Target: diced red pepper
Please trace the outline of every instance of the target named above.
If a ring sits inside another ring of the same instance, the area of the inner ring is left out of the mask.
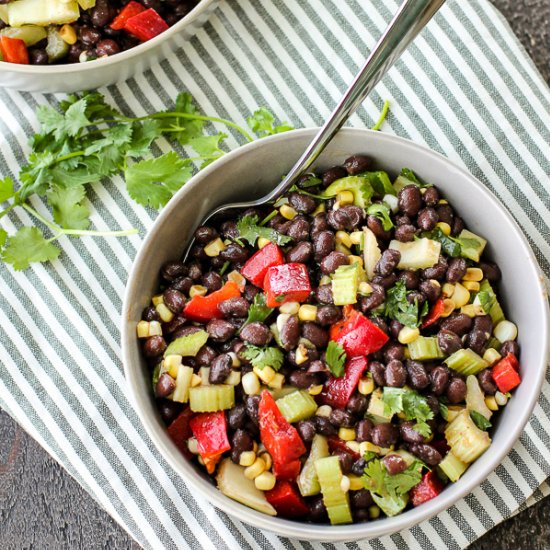
[[[269,268],[283,264],[284,260],[282,252],[279,246],[273,243],[269,243],[248,259],[241,270],[241,274],[254,285],[263,288],[265,276]]]
[[[293,518],[305,516],[309,513],[309,508],[295,486],[287,481],[277,481],[274,488],[264,493],[267,500],[276,510],[278,516],[289,518]]]
[[[167,430],[170,437],[175,444],[182,453],[190,459],[191,455],[187,445],[187,440],[191,437],[192,433],[190,426],[190,420],[193,414],[189,406],[176,417],[168,427]]]
[[[311,292],[311,288],[308,271],[306,265],[299,263],[289,263],[282,265],[271,267],[267,271],[264,282],[264,289],[266,293],[266,306],[273,308],[277,307],[286,302],[302,302],[306,300]]]
[[[377,351],[383,347],[389,339],[389,336],[377,326],[369,320],[362,314],[350,306],[346,306],[344,310],[344,319],[333,325],[330,330],[330,339],[342,345],[348,357],[364,356]]]
[[[521,379],[519,373],[518,374],[519,364],[517,358],[513,353],[509,353],[492,368],[492,375],[495,383],[500,391],[503,393],[509,392],[521,383]]]
[[[132,0],[125,5],[119,13],[113,20],[110,26],[111,29],[116,30],[120,30],[124,28],[127,21],[132,17],[140,13],[145,11],[146,9],[143,5],[135,1]]]
[[[124,30],[125,30],[143,42],[151,39],[160,34],[169,28],[168,24],[164,20],[154,9],[150,8],[129,18],[124,25]]]
[[[443,312],[445,307],[443,298],[438,298],[435,302],[429,311],[427,316],[424,319],[422,323],[421,328],[425,328],[435,323],[441,316]]]
[[[207,457],[203,458],[204,465],[208,474],[213,474],[215,470],[217,465],[220,461],[222,457],[222,453],[219,454],[211,457]]]
[[[421,482],[411,489],[410,494],[410,498],[411,502],[415,507],[434,498],[440,494],[444,487],[442,483],[433,470],[423,475]]]
[[[195,295],[186,305],[184,309],[184,316],[188,319],[199,322],[207,322],[212,319],[224,317],[218,307],[221,302],[234,297],[238,297],[242,294],[239,286],[233,281],[228,281],[222,288],[206,296]]]
[[[356,357],[347,361],[344,375],[338,378],[330,376],[325,384],[322,392],[319,396],[320,402],[337,408],[344,408],[357,387],[360,379],[367,368],[368,364],[366,357]]]
[[[193,435],[197,440],[199,453],[203,459],[212,458],[217,456],[230,449],[230,444],[227,435],[227,428],[226,419],[224,411],[218,411],[209,413],[197,413],[189,422]]]
[[[27,46],[23,40],[4,36],[0,36],[0,50],[2,54],[2,57],[5,62],[20,64],[29,64],[29,58]]]
[[[258,410],[261,440],[273,459],[273,462],[281,466],[295,461],[306,452],[305,446],[300,436],[297,431],[284,417],[277,406],[274,399],[268,391],[264,390],[262,392]]]
[[[349,447],[347,446],[346,442],[335,435],[333,435],[328,437],[328,444],[331,455],[335,450],[346,453],[353,458],[354,461],[358,460],[362,457],[358,452],[354,451]]]
[[[273,466],[272,467],[273,473],[278,480],[287,480],[294,481],[298,476],[300,472],[301,466],[301,461],[297,459],[287,463],[281,464],[277,462],[273,462]]]

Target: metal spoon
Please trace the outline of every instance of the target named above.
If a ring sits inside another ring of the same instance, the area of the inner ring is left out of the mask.
[[[316,135],[308,147],[284,179],[268,194],[256,200],[222,205],[212,211],[204,218],[202,225],[213,217],[229,211],[245,209],[262,205],[274,201],[285,193],[309,168],[343,125],[392,66],[446,0],[405,0],[391,21],[359,72],[328,119]],[[194,240],[193,238],[183,258],[186,259]]]

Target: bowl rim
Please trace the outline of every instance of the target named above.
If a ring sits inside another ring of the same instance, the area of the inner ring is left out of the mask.
[[[529,268],[538,283],[537,288],[545,305],[542,309],[541,329],[542,335],[540,361],[531,398],[516,419],[515,429],[509,432],[505,443],[491,454],[483,471],[478,472],[467,480],[463,478],[453,485],[457,488],[452,492],[444,491],[436,498],[420,506],[393,517],[387,517],[379,521],[344,525],[321,525],[293,521],[261,513],[229,498],[199,476],[187,475],[182,469],[181,458],[194,469],[186,457],[174,455],[174,447],[165,434],[158,433],[154,421],[138,404],[137,389],[141,384],[136,370],[130,363],[130,344],[134,335],[127,322],[131,305],[130,300],[138,281],[139,267],[144,260],[155,236],[156,231],[171,214],[185,195],[194,192],[201,182],[213,172],[223,169],[224,164],[252,153],[257,148],[267,147],[273,143],[296,136],[312,138],[319,128],[305,128],[266,137],[242,146],[232,151],[202,170],[177,192],[149,229],[139,249],[130,271],[124,297],[121,318],[121,343],[124,371],[130,386],[131,399],[147,433],[170,466],[180,475],[185,483],[196,489],[211,503],[234,518],[279,535],[305,540],[338,542],[375,538],[392,534],[412,527],[435,516],[457,503],[489,477],[501,463],[518,440],[538,400],[546,371],[546,364],[550,349],[550,313],[543,275],[525,236],[509,212],[485,186],[465,169],[441,154],[400,136],[359,128],[347,128],[339,131],[359,137],[366,134],[376,135],[389,146],[395,144],[447,164],[463,178],[468,179],[493,206],[501,211],[529,260]]]
[[[220,0],[201,0],[198,4],[181,19],[176,23],[160,34],[149,40],[117,54],[106,58],[100,58],[84,63],[73,63],[50,65],[27,65],[0,61],[0,71],[9,71],[22,74],[63,76],[69,74],[96,68],[110,66],[124,61],[128,61],[149,49],[153,49],[160,44],[182,30],[186,25],[191,23],[200,16],[210,5]]]

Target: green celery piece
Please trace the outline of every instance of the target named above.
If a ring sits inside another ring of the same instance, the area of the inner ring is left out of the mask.
[[[461,256],[467,258],[476,262],[479,262],[482,253],[487,243],[487,241],[481,237],[471,232],[464,228],[458,236],[459,241],[463,240],[467,240],[468,244],[461,244]],[[478,244],[474,246],[471,243],[475,242]]]
[[[394,182],[393,185],[394,190],[395,194],[398,194],[400,190],[407,186],[412,185],[419,186],[417,183],[409,179],[402,175],[399,175]]]
[[[471,463],[475,460],[488,449],[491,443],[491,439],[487,432],[482,430],[477,427],[471,418],[468,410],[464,408],[445,429],[445,438],[453,454],[461,461],[467,464]]]
[[[474,301],[474,303],[479,303],[483,308],[485,312],[490,315],[493,322],[493,326],[495,326],[501,321],[505,319],[504,313],[499,303],[495,292],[490,283],[486,278],[481,283],[479,292]],[[479,295],[484,292],[490,298],[484,305],[479,299]],[[494,348],[498,350],[500,348]]]
[[[367,176],[357,175],[359,176],[348,176],[337,180],[332,183],[321,193],[324,198],[330,198],[335,196],[339,193],[345,191],[351,191],[354,195],[354,204],[362,208],[365,208],[370,205],[373,193],[373,189]]]
[[[363,175],[369,178],[370,183],[375,195],[381,198],[387,194],[396,195],[396,191],[392,185],[387,173],[383,171],[375,171],[373,172],[367,172]]]
[[[314,415],[317,409],[317,405],[314,399],[307,391],[301,390],[289,394],[277,400],[276,403],[280,411],[288,422],[292,423],[307,419]]]
[[[235,402],[234,391],[234,386],[228,385],[217,384],[215,385],[201,386],[190,388],[189,393],[189,397],[190,407],[193,412],[214,412],[229,409],[233,407]]]
[[[193,372],[193,368],[183,365],[179,365],[176,380],[176,386],[174,391],[172,395],[172,400],[176,402],[187,403],[189,399],[189,393]]]
[[[384,403],[382,399],[383,392],[382,388],[377,388],[371,395],[367,412],[367,416],[372,420],[374,424],[381,424],[391,422],[392,416],[393,418],[393,413],[388,416],[385,413],[385,407]]]
[[[465,376],[470,375],[475,375],[489,366],[488,362],[481,357],[469,348],[464,349],[460,349],[450,356],[444,361],[449,368]]]
[[[391,517],[397,515],[403,511],[407,505],[409,500],[408,493],[401,495],[388,495],[380,496],[375,493],[371,493],[372,497],[375,502],[388,517]]]
[[[314,463],[324,502],[330,521],[332,525],[338,524],[351,523],[353,520],[349,504],[349,493],[343,491],[341,487],[342,475],[339,459],[336,455],[318,459]]]
[[[450,451],[445,457],[439,464],[438,466],[449,479],[452,482],[456,482],[466,470],[468,468],[468,464],[464,462],[459,459]]]
[[[310,452],[300,472],[297,482],[298,487],[302,496],[311,496],[319,494],[321,489],[315,467],[315,461],[329,456],[329,450],[327,438],[321,434],[316,434],[312,441]]]
[[[357,303],[357,295],[359,283],[359,265],[356,263],[348,265],[339,266],[332,277],[332,291],[334,303],[336,305],[345,305]]]
[[[164,353],[164,357],[171,355],[191,356],[195,356],[208,339],[208,332],[201,330],[194,333],[180,337],[169,344]]]
[[[415,340],[407,345],[408,347],[410,355],[410,359],[419,361],[437,359],[442,359],[444,355],[438,344],[437,337],[426,337],[420,336]]]

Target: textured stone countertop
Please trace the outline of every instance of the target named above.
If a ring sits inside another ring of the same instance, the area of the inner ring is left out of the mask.
[[[0,410],[0,549],[57,548],[86,549],[105,548],[113,549],[140,548],[93,500],[42,448],[15,424],[7,414]],[[500,9],[527,50],[546,81],[550,85],[550,0],[490,0]],[[493,529],[469,548],[473,550],[515,550],[529,548],[533,550],[550,549],[550,497]]]

